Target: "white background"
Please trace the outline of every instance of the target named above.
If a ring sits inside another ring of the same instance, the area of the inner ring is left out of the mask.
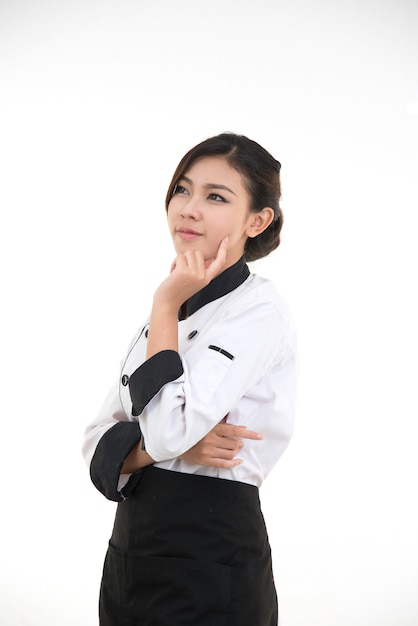
[[[290,447],[261,490],[273,551],[283,626],[414,626],[418,623],[417,402],[417,287],[418,3],[414,0],[193,0],[0,0],[1,352],[2,418],[0,453],[2,484],[0,583],[0,622],[6,626],[94,626],[101,567],[116,508],[93,489],[79,451],[85,426],[97,412],[115,376],[127,344],[148,311],[153,290],[168,271],[173,254],[165,224],[164,195],[173,170],[186,150],[202,139],[226,130],[245,134],[261,143],[282,162],[284,225],[282,245],[272,257],[252,265],[252,269],[274,280],[293,310],[299,332],[301,371],[297,429]]]

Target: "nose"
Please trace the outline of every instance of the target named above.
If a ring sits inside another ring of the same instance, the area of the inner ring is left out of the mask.
[[[196,220],[196,221],[200,220],[202,216],[199,202],[196,197],[189,197],[187,201],[181,206],[180,214],[183,218],[188,219]]]

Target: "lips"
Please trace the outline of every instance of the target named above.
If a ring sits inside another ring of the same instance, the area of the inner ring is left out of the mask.
[[[179,233],[189,234],[196,235],[200,235],[202,234],[192,229],[184,228],[178,228],[177,231]]]
[[[202,236],[202,234],[192,229],[186,228],[179,228],[175,230],[177,234],[181,239],[188,240],[194,240]]]

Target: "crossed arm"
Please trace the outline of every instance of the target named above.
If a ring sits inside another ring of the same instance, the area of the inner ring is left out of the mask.
[[[254,431],[249,430],[244,426],[237,426],[225,423],[221,423],[214,427],[204,438],[183,454],[180,458],[190,463],[221,468],[232,468],[243,463],[240,459],[235,457],[243,446],[243,439],[261,440],[262,436]],[[132,474],[138,471],[144,467],[155,462],[148,453],[142,450],[139,443],[127,457],[124,462],[121,473],[124,474]]]
[[[178,328],[177,313],[182,303],[209,283],[224,268],[227,256],[228,237],[221,241],[215,259],[205,260],[199,251],[188,251],[184,254],[179,254],[172,266],[170,275],[163,281],[154,294],[147,345],[147,359],[162,350],[171,350],[178,351]],[[179,458],[191,463],[221,468],[232,468],[243,462],[236,457],[243,444],[243,439],[262,439],[261,435],[242,426],[236,426],[225,423],[219,423],[203,438]],[[126,458],[122,468],[122,473],[131,474],[154,462],[150,455],[141,449],[139,443]]]

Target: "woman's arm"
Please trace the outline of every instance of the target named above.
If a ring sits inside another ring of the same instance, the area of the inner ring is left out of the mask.
[[[217,425],[201,440],[180,457],[184,461],[195,464],[220,468],[232,468],[242,463],[242,460],[235,458],[244,445],[243,439],[262,440],[262,435],[243,426],[237,426],[225,423],[222,423]]]
[[[249,430],[244,426],[237,426],[225,423],[222,423],[215,426],[206,436],[180,457],[184,461],[194,464],[222,468],[232,468],[242,463],[240,459],[235,458],[244,444],[243,439],[261,440],[262,436],[254,431]],[[123,463],[121,474],[132,474],[155,462],[148,453],[141,449],[141,445],[139,442],[127,457]]]
[[[201,331],[195,343],[180,357],[177,351],[164,350],[154,355],[133,372],[128,367],[130,397],[133,405],[132,415],[138,418],[147,451],[156,462],[179,458],[189,450],[218,424],[234,409],[249,390],[254,389],[264,376],[268,377],[268,386],[257,389],[263,409],[263,427],[260,422],[241,420],[248,426],[262,430],[265,436],[265,424],[283,426],[287,415],[292,416],[292,396],[283,397],[293,380],[293,369],[285,366],[288,356],[288,332],[280,311],[264,292],[271,286],[263,284],[240,294],[239,303],[231,300]],[[282,409],[286,413],[284,423],[281,417]]]
[[[132,450],[125,459],[121,470],[121,474],[133,474],[137,472],[145,467],[154,463],[154,461],[151,457],[146,451],[142,450],[142,444],[140,441]]]
[[[178,351],[178,321],[177,317],[178,311],[182,304],[204,287],[223,269],[226,258],[228,240],[227,236],[220,244],[216,258],[205,261],[201,252],[197,251],[188,251],[184,254],[178,255],[172,267],[171,273],[160,285],[155,292],[148,331],[147,350],[147,359],[164,350]]]

